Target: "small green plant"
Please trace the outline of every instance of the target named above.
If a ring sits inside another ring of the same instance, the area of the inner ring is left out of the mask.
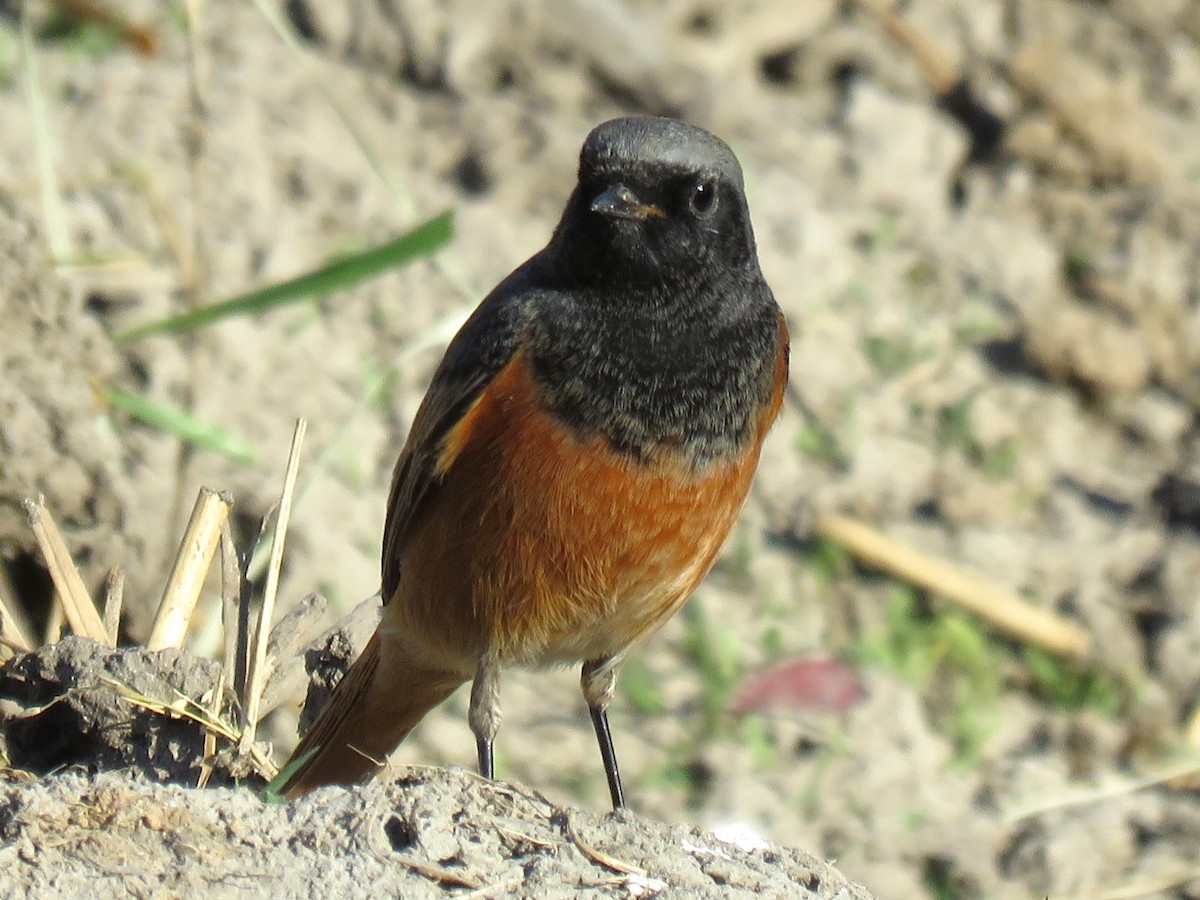
[[[847,392],[837,399],[835,411],[826,419],[810,414],[804,424],[796,433],[793,446],[801,455],[818,464],[843,466],[853,453],[857,444],[859,411],[857,395],[853,392]]]
[[[639,787],[660,789],[684,795],[686,805],[690,808],[695,808],[702,802],[704,790],[692,759],[696,745],[690,740],[677,744],[670,748],[666,756],[666,762],[657,768],[646,773],[638,781]]]
[[[186,34],[191,30],[191,23],[187,8],[186,0],[169,0],[163,7],[166,19],[181,33]]]
[[[1022,450],[1020,441],[1014,437],[1003,439],[993,447],[986,446],[978,436],[973,419],[973,396],[969,396],[941,409],[938,414],[936,427],[938,442],[945,446],[959,450],[969,462],[980,468],[989,479],[1002,482],[1013,475]]]
[[[906,335],[893,336],[880,333],[867,335],[863,343],[865,353],[880,375],[890,377],[903,373],[931,356],[931,350],[920,347]]]
[[[1124,704],[1124,694],[1120,682],[1112,676],[1104,673],[1086,670],[1070,662],[1053,656],[1037,647],[1027,646],[1022,649],[1022,657],[1032,682],[1033,693],[1051,705],[1070,710],[1090,709],[1110,717],[1118,715]]]
[[[891,671],[921,689],[936,724],[954,742],[956,763],[963,766],[975,765],[984,742],[995,726],[995,707],[1005,687],[1005,672],[1020,662],[1028,672],[1031,693],[1049,705],[1068,711],[1091,709],[1111,717],[1120,711],[1124,696],[1119,681],[1110,675],[1083,669],[1031,645],[1017,647],[991,637],[974,618],[955,609],[935,613],[924,608],[920,593],[901,585],[892,592],[885,607],[885,626],[881,633],[862,635],[852,651],[858,661]]]
[[[782,628],[777,625],[771,625],[762,632],[760,642],[766,662],[770,663],[779,661],[787,654],[787,648]]]
[[[911,290],[915,292],[923,292],[933,287],[938,281],[940,269],[936,261],[928,256],[921,255],[905,270],[905,278]]]
[[[710,737],[724,730],[728,703],[742,673],[732,631],[728,628],[711,625],[698,599],[693,599],[683,610],[684,627],[683,652],[692,662],[701,679],[703,688],[702,701],[703,714],[702,737]]]
[[[816,819],[821,809],[821,802],[828,794],[823,783],[826,774],[830,766],[837,758],[846,756],[848,751],[844,732],[840,730],[830,732],[828,741],[819,751],[809,777],[798,793],[797,805],[807,820]]]
[[[658,680],[653,674],[642,658],[635,656],[627,661],[618,680],[618,689],[629,706],[641,714],[658,715],[667,711],[667,705],[660,689]]]
[[[773,733],[762,716],[746,716],[739,721],[737,727],[737,736],[740,743],[748,749],[757,766],[765,771],[774,767],[779,763],[779,749]]]
[[[892,248],[897,242],[899,234],[900,215],[895,212],[888,212],[883,215],[875,231],[868,236],[866,249],[869,254]]]
[[[861,663],[872,664],[893,672],[922,689],[939,726],[954,743],[956,760],[963,765],[971,765],[993,725],[992,714],[1003,687],[1004,649],[992,642],[975,620],[955,610],[934,614],[922,610],[918,593],[908,586],[898,586],[889,597],[885,610],[885,629],[883,633],[863,636],[854,649],[854,655]]]
[[[999,443],[991,450],[985,453],[982,462],[982,468],[985,475],[993,481],[1003,481],[1012,477],[1016,469],[1017,463],[1021,456],[1022,450],[1021,442],[1014,438],[1006,438]]]
[[[805,424],[796,435],[795,448],[803,455],[814,462],[827,465],[838,462],[842,456],[837,440],[832,431],[812,422]]]
[[[974,398],[969,396],[939,410],[937,420],[937,438],[939,443],[959,449],[969,456],[980,452],[980,445],[975,432],[972,416],[972,405]]]
[[[346,602],[337,586],[332,581],[322,580],[318,582],[317,590],[328,600],[331,609],[341,609],[346,608]]]
[[[168,318],[136,327],[117,336],[118,342],[130,342],[158,334],[179,334],[234,316],[255,315],[284,306],[312,302],[364,280],[393,270],[434,253],[450,240],[452,233],[452,214],[447,212],[382,245],[342,257],[307,273],[212,304],[201,306]],[[173,408],[116,386],[103,386],[99,389],[110,405],[199,447],[220,452],[245,462],[253,462],[253,453],[245,441],[220,426],[201,420],[189,412]],[[374,379],[365,371],[363,379],[378,388],[368,396],[374,401],[387,388],[391,373],[377,374]]]
[[[171,317],[134,328],[117,336],[119,342],[129,342],[156,334],[170,333],[175,334],[213,323],[227,317],[258,314],[281,306],[309,301],[349,287],[362,280],[388,272],[431,254],[447,243],[452,236],[453,214],[447,211],[383,245],[343,257],[302,275],[239,295],[224,301],[199,307]]]
[[[954,338],[959,344],[974,345],[987,340],[1001,337],[1009,332],[1010,326],[989,300],[977,291],[967,294],[954,327]]]
[[[209,422],[173,405],[131,392],[117,386],[112,385],[99,388],[105,403],[109,408],[121,410],[131,417],[170,433],[199,448],[219,453],[243,463],[253,463],[255,459],[254,451],[243,437],[227,429]]]
[[[290,779],[294,773],[307,763],[310,758],[319,751],[320,747],[313,747],[306,753],[288,762],[263,789],[262,798],[265,803],[272,804],[280,804],[286,802],[286,798],[282,791],[283,787]]]
[[[38,36],[41,40],[62,44],[85,59],[96,60],[106,58],[119,50],[123,43],[121,31],[116,27],[88,20],[69,14],[56,5]]]
[[[590,802],[603,791],[607,791],[606,787],[595,773],[582,767],[566,770],[561,774],[559,784],[567,791],[570,796],[580,803]]]
[[[838,583],[845,577],[849,570],[851,557],[842,544],[825,538],[818,538],[807,558],[815,575],[823,585],[830,586]]]
[[[1062,274],[1068,283],[1081,289],[1093,275],[1095,255],[1091,247],[1086,243],[1077,241],[1066,248],[1062,258]]]
[[[932,900],[956,900],[963,895],[961,886],[955,877],[953,864],[949,858],[938,856],[931,856],[925,860],[923,868],[924,881]]]

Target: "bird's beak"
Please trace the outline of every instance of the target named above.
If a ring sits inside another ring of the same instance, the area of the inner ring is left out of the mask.
[[[630,189],[623,185],[618,184],[607,188],[591,203],[591,210],[607,217],[638,221],[643,221],[651,217],[666,218],[665,214],[658,206],[642,203]]]

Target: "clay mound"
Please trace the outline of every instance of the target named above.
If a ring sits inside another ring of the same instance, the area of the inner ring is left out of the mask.
[[[803,852],[771,847],[744,849],[697,828],[664,825],[627,813],[601,815],[556,807],[536,794],[502,783],[489,783],[462,771],[427,769],[381,779],[359,789],[325,788],[291,804],[265,803],[249,789],[200,790],[153,783],[134,772],[107,773],[91,778],[77,771],[59,774],[32,785],[0,780],[0,884],[28,895],[142,895],[201,890],[209,897],[266,893],[276,896],[356,896],[369,884],[373,893],[410,898],[445,897],[447,887],[486,891],[487,896],[559,897],[587,890],[601,896],[650,897],[660,892],[691,897],[870,898],[869,894],[823,862]]]
[[[11,767],[28,773],[45,774],[70,766],[82,766],[93,772],[130,768],[153,780],[197,784],[205,764],[207,729],[187,712],[202,716],[204,711],[193,703],[210,694],[218,679],[219,664],[176,649],[151,651],[140,648],[114,650],[88,639],[71,636],[35,652],[17,657],[0,666],[0,735]],[[212,769],[209,782],[226,785],[249,774],[248,766],[238,764],[230,754],[218,754],[207,761]]]
[[[109,649],[87,639],[71,637],[0,665],[0,732],[12,767],[0,771],[0,888],[25,894],[100,895],[203,889],[206,897],[254,891],[289,896],[358,894],[366,883],[390,896],[442,896],[448,886],[543,898],[589,888],[625,896],[651,896],[669,888],[697,897],[761,896],[868,898],[867,892],[812,855],[752,841],[725,840],[694,827],[668,826],[625,812],[608,816],[560,807],[525,789],[449,769],[407,769],[356,788],[323,788],[293,803],[270,802],[225,741],[208,739],[211,729],[177,710],[212,691],[219,666],[180,650]],[[212,783],[241,786],[196,790],[192,786],[210,766]]]

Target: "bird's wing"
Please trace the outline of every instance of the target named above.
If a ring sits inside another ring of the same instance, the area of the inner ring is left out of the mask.
[[[502,282],[480,305],[451,342],[416,415],[404,447],[395,465],[388,502],[381,561],[383,603],[389,602],[399,583],[401,550],[415,516],[439,486],[447,465],[443,459],[448,435],[520,348],[522,325],[533,294],[529,282],[537,256]]]

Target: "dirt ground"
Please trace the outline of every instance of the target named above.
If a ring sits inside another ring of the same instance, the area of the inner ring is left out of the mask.
[[[1006,124],[1003,154],[975,164],[969,135],[932,96],[924,69],[861,6],[832,2],[626,0],[284,4],[306,49],[290,50],[252,4],[215,0],[203,6],[194,98],[182,14],[148,2],[121,4],[159,36],[155,55],[59,28],[34,41],[64,221],[47,220],[18,22],[0,7],[0,590],[42,628],[49,591],[19,501],[40,493],[60,523],[90,587],[114,564],[127,573],[125,639],[143,639],[193,497],[202,485],[230,492],[245,541],[277,497],[294,419],[310,422],[301,500],[294,513],[281,593],[285,605],[318,588],[342,611],[377,590],[379,541],[389,469],[453,320],[547,239],[570,189],[580,141],[597,121],[634,110],[679,115],[723,135],[743,160],[762,264],[793,331],[792,387],[740,526],[712,577],[630,667],[611,714],[634,810],[663,823],[748,824],[776,846],[805,847],[881,897],[1200,896],[1200,803],[1187,776],[1131,790],[1124,780],[1194,759],[1187,728],[1200,698],[1200,430],[1200,282],[1200,16],[1194,3],[910,0],[901,11]],[[405,851],[442,811],[536,806],[519,828],[528,866],[549,880],[565,853],[592,871],[538,893],[617,877],[570,840],[563,805],[603,812],[608,796],[574,672],[505,674],[498,768],[516,787],[485,787],[466,775],[400,768],[401,781],[315,795],[294,808],[265,807],[246,792],[194,792],[125,775],[58,774],[33,785],[11,772],[0,785],[0,859],[23,861],[22,878],[66,864],[41,817],[95,830],[125,807],[148,810],[127,829],[160,846],[148,868],[224,858],[214,842],[189,858],[200,820],[240,848],[251,820],[310,866],[316,853],[341,852],[345,878],[376,877],[379,853]],[[850,559],[815,532],[821,514],[838,511],[871,523],[905,544],[963,565],[1080,624],[1096,644],[1086,665],[1069,669]],[[453,207],[456,238],[437,258],[304,307],[119,346],[112,335],[182,308],[189,283],[210,301],[296,274]],[[744,677],[773,663],[823,652],[852,661],[866,699],[836,715],[771,709],[730,716],[729,696]],[[256,463],[196,452],[96,400],[104,384],[184,405],[250,441]],[[395,754],[396,766],[472,765],[465,697],[456,695]],[[664,879],[691,890],[717,858],[745,891],[772,864],[785,879],[819,869],[808,857],[772,850],[774,861],[688,854]],[[519,838],[435,828],[421,860],[457,859],[478,885],[504,884],[509,863],[486,868],[461,847]],[[618,858],[632,818],[578,814]],[[357,796],[395,810],[402,826],[357,829]],[[650,833],[635,861],[682,848],[680,824]],[[294,710],[277,716],[272,733],[281,759],[294,735]],[[78,839],[67,879],[109,850]],[[201,617],[193,646],[215,653],[217,626]],[[156,769],[152,759],[104,756],[92,766]],[[860,896],[821,869],[820,896]],[[386,395],[363,403],[367,386],[394,367]],[[230,879],[266,863],[252,844]],[[5,714],[46,702],[4,693]],[[304,823],[325,809],[321,835]]]
[[[361,896],[367,884],[373,892],[405,898],[440,897],[457,888],[459,895],[553,897],[576,893],[597,896],[761,896],[869,900],[871,894],[810,853],[779,847],[744,829],[710,833],[686,824],[672,826],[628,812],[609,815],[560,806],[524,787],[486,781],[459,769],[411,767],[358,789],[325,788],[292,803],[266,802],[244,785],[255,779],[229,765],[230,753],[215,760],[205,791],[186,786],[200,779],[205,729],[184,717],[171,720],[112,691],[116,681],[144,696],[202,696],[215,679],[214,664],[181,651],[112,650],[73,636],[0,667],[0,703],[7,703],[6,747],[12,766],[0,772],[0,888],[6,896],[176,896],[199,889],[207,896]],[[31,771],[58,770],[38,780]]]

